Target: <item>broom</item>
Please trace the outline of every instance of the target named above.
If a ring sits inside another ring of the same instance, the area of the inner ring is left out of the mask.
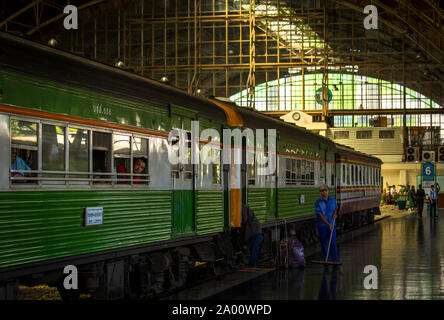
[[[328,247],[328,249],[325,261],[313,260],[310,262],[314,263],[328,265],[342,265],[342,263],[340,262],[328,261],[329,254],[332,237],[335,225],[335,219],[333,223],[333,228],[331,231]]]

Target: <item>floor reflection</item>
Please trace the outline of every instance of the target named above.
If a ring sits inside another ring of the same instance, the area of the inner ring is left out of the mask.
[[[443,250],[444,236],[440,223],[444,223],[443,211],[437,219],[425,214],[421,219],[415,214],[397,218],[386,219],[376,224],[372,231],[338,244],[339,255],[343,265],[337,269],[331,266],[327,268],[321,265],[313,264],[308,261],[322,258],[319,256],[308,257],[307,267],[301,269],[277,270],[221,293],[210,298],[213,299],[255,299],[259,300],[274,299],[286,300],[303,299],[444,299],[444,254]],[[374,265],[377,269],[377,289],[365,289],[364,284],[365,278],[370,275],[363,272],[366,265]]]

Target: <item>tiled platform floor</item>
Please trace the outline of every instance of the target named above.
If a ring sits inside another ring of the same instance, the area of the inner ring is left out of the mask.
[[[424,214],[421,220],[416,214],[382,220],[374,225],[374,230],[338,244],[340,259],[344,264],[337,270],[308,262],[314,259],[319,260],[320,256],[307,257],[307,266],[303,269],[277,270],[256,278],[211,297],[209,299],[243,300],[248,299],[268,300],[278,299],[282,300],[301,299],[375,299],[379,300],[396,299],[444,299],[444,210],[438,218],[430,218],[428,214]],[[364,273],[365,265],[374,265],[377,269],[377,289],[365,289],[364,280],[369,275]]]

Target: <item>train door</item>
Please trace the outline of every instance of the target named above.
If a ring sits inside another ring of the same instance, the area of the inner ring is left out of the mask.
[[[190,111],[178,106],[171,105],[171,118],[174,135],[178,138],[169,143],[178,145],[176,156],[180,159],[180,150],[182,149],[186,159],[182,159],[176,164],[171,164],[172,185],[173,195],[173,228],[172,232],[174,237],[193,235],[195,231],[195,165],[191,165],[191,121],[196,118],[194,114],[188,114]]]
[[[223,180],[224,202],[224,229],[229,231],[230,227],[230,212],[231,214],[230,205],[230,165],[228,164],[223,164]]]

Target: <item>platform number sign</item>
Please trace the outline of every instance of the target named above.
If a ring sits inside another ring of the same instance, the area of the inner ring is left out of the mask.
[[[433,181],[435,177],[435,168],[434,164],[428,162],[424,164],[423,165],[423,171],[422,169],[423,175],[423,181]]]

